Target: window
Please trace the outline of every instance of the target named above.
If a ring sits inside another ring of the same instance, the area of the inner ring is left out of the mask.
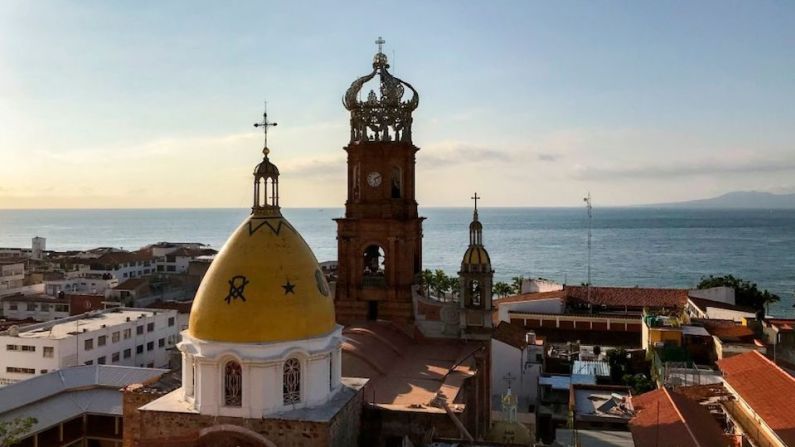
[[[18,310],[18,304],[16,303],[11,303],[9,306],[9,310]]]
[[[173,317],[169,317],[168,320],[168,326],[170,327],[174,326],[175,322],[175,318]]]
[[[120,340],[120,332],[117,331],[112,333],[112,343],[118,343]]]
[[[22,347],[21,345],[21,350],[25,352],[35,352],[36,348],[35,346],[23,345]]]
[[[104,356],[97,358],[97,363],[101,365],[107,364],[106,363],[106,357]]]
[[[174,272],[176,271],[176,267],[171,265],[167,266],[166,267],[166,271],[169,272]]]
[[[10,367],[6,367],[7,374],[8,373],[29,374],[35,374],[35,370],[34,368],[30,368],[12,367],[8,366]]]
[[[131,357],[131,349],[128,348],[123,351],[123,358],[126,359]]]
[[[124,328],[123,334],[123,338],[125,339],[129,339],[131,336],[131,329],[129,328],[125,329]]]
[[[147,324],[147,332],[151,332],[154,331],[154,322],[151,322]]]
[[[55,311],[58,312],[69,312],[69,305],[65,304],[56,304],[55,307]]]
[[[87,361],[83,364],[88,365],[93,365],[93,360],[88,360],[90,361]]]
[[[27,306],[27,310],[30,311],[36,311],[37,309],[37,304],[33,303],[28,303]],[[35,373],[35,370],[34,371]]]
[[[54,357],[54,347],[45,346],[44,348],[43,346],[43,357],[51,358]]]
[[[291,358],[286,361],[283,368],[283,401],[285,405],[295,404],[300,402],[300,393],[301,371],[300,363],[296,358]]]
[[[44,312],[48,312],[50,309],[50,304],[44,303],[42,304],[41,305],[41,311]]]
[[[160,338],[158,341],[158,347],[164,347],[165,345],[165,338]]]
[[[139,354],[140,354],[144,352],[144,346],[142,345],[137,345],[136,349],[136,353]]]
[[[20,349],[18,345],[8,344],[6,348],[8,352],[9,351],[19,351],[19,349]]]
[[[154,350],[154,342],[152,341],[150,342],[148,342],[146,346],[147,346],[147,351],[151,351]]]
[[[98,336],[97,341],[97,345],[100,346],[105,346],[106,344],[107,337],[104,335],[100,336]]]
[[[84,341],[84,348],[87,352],[88,351],[93,349],[93,339],[88,339]]]
[[[112,362],[114,363],[119,362],[120,358],[120,353],[118,352],[116,352],[112,354]]]
[[[48,372],[48,370],[46,369],[42,369],[41,371],[40,369],[40,374],[47,374]]]
[[[138,335],[142,335],[144,332],[144,327],[142,326],[137,326],[136,330],[136,334]]]
[[[240,364],[235,361],[230,361],[225,364],[224,375],[224,402],[226,406],[236,406],[238,407],[242,405],[242,369]]]

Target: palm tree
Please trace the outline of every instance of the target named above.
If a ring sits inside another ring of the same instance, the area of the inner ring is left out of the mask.
[[[496,282],[493,287],[493,293],[500,297],[504,297],[512,293],[512,287],[508,283],[504,282]]]
[[[511,287],[514,294],[518,294],[521,293],[522,285],[524,278],[523,276],[515,276],[517,277],[512,277],[512,280]]]

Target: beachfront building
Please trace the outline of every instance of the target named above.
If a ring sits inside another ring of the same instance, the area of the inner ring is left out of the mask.
[[[98,273],[74,272],[64,273],[62,278],[44,280],[45,294],[55,296],[62,292],[66,294],[77,293],[99,294],[107,296],[110,290],[119,284],[119,280],[111,274],[106,273],[102,274]]]
[[[127,308],[116,308],[20,327],[13,326],[0,333],[0,384],[5,385],[71,366],[101,364],[146,367],[164,367],[169,365],[169,354],[167,350],[174,347],[178,340],[175,310],[162,310]]]

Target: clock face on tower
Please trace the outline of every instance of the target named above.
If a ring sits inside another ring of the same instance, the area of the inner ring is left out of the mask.
[[[367,179],[368,184],[372,187],[377,187],[381,184],[382,178],[381,174],[379,172],[373,171],[368,174]]]

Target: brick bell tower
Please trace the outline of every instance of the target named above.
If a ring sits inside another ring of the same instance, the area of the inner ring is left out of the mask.
[[[337,321],[342,324],[371,320],[390,320],[401,326],[413,323],[412,289],[422,265],[422,218],[418,216],[415,194],[415,154],[419,149],[412,142],[412,113],[419,105],[419,95],[411,85],[391,75],[386,55],[382,53],[383,38],[377,39],[378,53],[374,56],[372,72],[354,81],[343,97],[343,105],[351,113],[350,143],[344,148],[347,153],[348,185],[344,218],[335,219],[338,225],[338,264],[335,300]]]

